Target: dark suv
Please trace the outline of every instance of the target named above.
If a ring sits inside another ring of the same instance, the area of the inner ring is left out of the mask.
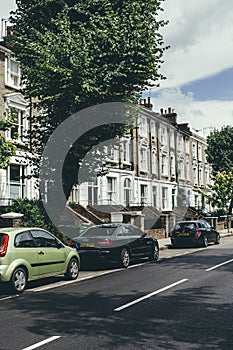
[[[207,221],[203,220],[197,220],[195,221],[182,221],[177,223],[175,227],[171,233],[171,242],[174,247],[184,245],[197,245],[206,247],[210,243],[220,244],[220,236],[219,232],[214,229]]]

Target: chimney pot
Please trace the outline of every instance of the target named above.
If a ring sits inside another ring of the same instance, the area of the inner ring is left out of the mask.
[[[160,110],[161,116],[163,113],[163,108],[161,108]]]

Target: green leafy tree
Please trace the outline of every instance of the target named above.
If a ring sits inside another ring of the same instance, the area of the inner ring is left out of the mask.
[[[206,197],[209,203],[215,208],[222,209],[226,211],[228,215],[232,215],[233,205],[233,169],[232,167],[229,171],[225,171],[225,170],[215,176],[214,181],[212,185],[209,185],[210,191],[211,189],[211,194],[207,194],[204,192],[200,190],[199,191],[202,195]]]
[[[149,86],[155,86],[158,80],[165,78],[158,72],[162,61],[162,57],[165,49],[160,29],[167,23],[163,20],[158,20],[158,13],[161,9],[162,0],[65,0],[16,0],[18,8],[11,18],[13,35],[9,37],[8,44],[20,62],[23,74],[23,84],[26,96],[37,102],[33,105],[40,111],[33,119],[34,128],[30,135],[34,151],[39,155],[52,132],[60,123],[72,114],[86,107],[105,102],[125,101],[134,102],[142,91]],[[84,136],[72,148],[65,163],[64,180],[65,192],[68,197],[72,185],[77,181],[74,169],[86,153],[92,146],[109,137],[121,136],[126,129],[115,125],[109,125],[100,130],[95,130]]]
[[[220,172],[225,171],[230,171],[233,166],[233,126],[225,126],[220,130],[215,130],[207,137],[207,141],[208,145],[206,152],[207,156],[207,161],[212,164],[213,170],[213,174],[215,175]]]
[[[11,124],[9,120],[3,119],[1,120],[0,121],[0,168],[5,168],[9,165],[11,156],[15,155],[16,149],[16,147],[12,142],[6,141],[4,134],[5,131],[10,128]]]

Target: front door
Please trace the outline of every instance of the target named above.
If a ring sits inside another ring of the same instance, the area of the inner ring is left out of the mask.
[[[31,230],[32,235],[37,245],[39,261],[38,262],[38,273],[41,277],[63,273],[65,268],[66,255],[65,254],[65,248],[58,246],[56,238],[45,231],[41,230]]]

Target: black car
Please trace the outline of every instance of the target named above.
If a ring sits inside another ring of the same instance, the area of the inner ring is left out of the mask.
[[[78,237],[72,239],[76,242],[76,246],[80,255],[81,261],[89,262],[95,259],[111,262],[117,262],[123,267],[129,267],[130,261],[148,257],[152,261],[157,261],[159,257],[159,246],[157,240],[149,236],[134,225],[128,224],[104,224],[90,227]]]
[[[171,233],[171,242],[174,247],[184,245],[194,245],[206,247],[210,243],[220,244],[220,236],[219,232],[214,229],[207,221],[203,220],[197,220],[195,221],[182,221],[176,224],[175,228]]]

